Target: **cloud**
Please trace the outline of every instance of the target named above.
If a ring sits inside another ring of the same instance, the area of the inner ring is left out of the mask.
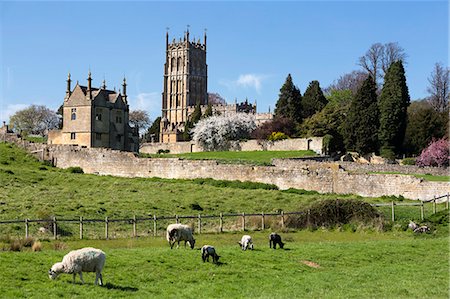
[[[0,112],[0,119],[9,123],[9,118],[18,111],[26,108],[30,106],[30,104],[9,104],[5,106],[7,107],[0,107],[2,108]],[[0,126],[2,125],[1,123]]]
[[[129,101],[130,110],[143,110],[148,112],[152,120],[160,116],[161,112],[161,93],[157,92],[151,92],[149,93],[140,93],[135,96],[130,96]]]
[[[262,81],[264,80],[268,77],[267,75],[257,74],[240,74],[237,80],[221,80],[220,82],[221,84],[226,86],[230,89],[243,88],[251,88],[255,89],[257,93],[261,93]]]

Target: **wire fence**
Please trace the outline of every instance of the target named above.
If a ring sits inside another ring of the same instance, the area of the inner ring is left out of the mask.
[[[42,239],[111,239],[154,236],[164,236],[166,228],[171,223],[183,223],[191,226],[196,234],[209,233],[215,233],[252,230],[279,229],[285,228],[290,216],[301,215],[308,217],[308,211],[296,212],[282,212],[276,213],[221,213],[217,215],[184,215],[162,216],[153,215],[146,217],[138,217],[114,219],[105,218],[101,219],[92,219],[80,217],[76,219],[66,219],[62,218],[42,219],[7,220],[0,221],[0,238],[23,237],[32,237]],[[413,203],[394,202],[370,204],[379,210],[385,217],[393,222],[403,220],[424,220],[426,215],[430,215],[442,210],[449,210],[450,193],[430,200]]]

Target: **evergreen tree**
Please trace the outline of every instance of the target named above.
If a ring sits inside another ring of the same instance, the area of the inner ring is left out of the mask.
[[[191,140],[190,132],[191,130],[195,125],[202,117],[200,102],[197,102],[195,106],[195,108],[193,112],[188,119],[185,124],[185,128],[183,134],[183,140],[187,141]]]
[[[276,104],[274,113],[276,118],[289,118],[299,123],[301,122],[301,105],[302,97],[300,91],[293,83],[292,78],[289,73],[285,82],[281,88],[279,94],[279,98]]]
[[[405,72],[401,61],[398,61],[391,64],[384,78],[384,83],[379,100],[380,121],[379,136],[380,143],[382,148],[382,152],[392,155],[395,153],[400,153],[404,138],[407,122],[407,109],[410,103],[410,99],[406,82]]]
[[[314,80],[315,81],[311,81],[303,96],[301,103],[302,111],[302,115],[303,119],[309,118],[316,113],[322,110],[328,102],[321,89],[318,81]]]
[[[345,142],[347,150],[355,150],[361,154],[365,154],[377,151],[378,146],[379,113],[377,104],[376,85],[372,76],[368,76],[356,93],[350,106],[344,133]]]
[[[207,106],[207,107],[202,117],[205,118],[206,118],[213,115],[212,105],[209,102]]]
[[[159,142],[160,127],[161,117],[157,117],[152,124],[148,129],[144,136],[144,141],[147,142],[151,142],[152,140],[155,142]]]

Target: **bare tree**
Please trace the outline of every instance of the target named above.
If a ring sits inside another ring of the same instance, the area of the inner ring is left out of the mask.
[[[359,65],[363,67],[363,69],[369,73],[374,79],[376,81],[379,76],[380,76],[379,71],[380,68],[382,63],[382,57],[384,52],[384,48],[383,44],[379,43],[374,43],[369,49],[365,54],[365,55],[359,58]]]
[[[10,124],[15,132],[19,133],[28,134],[35,134],[43,136],[47,135],[49,130],[57,129],[60,121],[58,117],[55,112],[44,106],[38,105],[32,105],[29,107],[18,111],[10,117]]]
[[[139,129],[140,132],[144,132],[151,124],[150,118],[147,112],[143,110],[134,110],[129,113],[129,122]]]
[[[439,112],[443,112],[448,109],[449,99],[449,87],[450,83],[449,78],[449,73],[450,71],[448,67],[447,68],[441,63],[436,63],[433,71],[428,79],[430,85],[427,89],[427,91],[430,95],[428,101],[435,111]]]
[[[351,90],[353,94],[356,94],[356,92],[362,84],[362,82],[366,79],[367,79],[368,74],[366,72],[362,71],[353,71],[350,73],[348,73],[341,76],[336,80],[329,86],[323,91],[328,94],[329,94],[334,90]]]
[[[406,62],[406,58],[407,56],[402,47],[396,42],[391,42],[384,45],[384,50],[381,61],[381,68],[383,72],[383,76],[386,73],[388,69],[391,65],[393,63],[400,60],[405,64]]]
[[[212,105],[226,105],[226,100],[218,93],[208,93],[208,103]]]
[[[377,83],[378,79],[382,79],[390,66],[393,63],[400,60],[405,64],[407,55],[402,47],[396,42],[392,42],[384,44],[378,43],[373,44],[365,54],[365,55],[359,58],[359,65],[373,77]]]

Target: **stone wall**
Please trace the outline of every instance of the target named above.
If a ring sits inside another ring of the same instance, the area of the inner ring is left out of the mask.
[[[242,151],[260,151],[264,150],[277,151],[306,150],[310,149],[322,155],[323,137],[313,137],[311,138],[299,138],[287,139],[274,142],[266,141],[261,142],[257,140],[250,140],[242,142],[238,142],[235,147],[236,148]],[[165,150],[169,150],[171,154],[176,154],[194,152],[200,152],[203,150],[193,142],[179,142],[175,143],[145,143],[141,145],[140,152],[143,153],[153,154],[157,153],[159,149]]]
[[[277,185],[281,189],[294,188],[317,191],[323,193],[354,194],[370,197],[374,197],[395,195],[413,199],[426,200],[446,194],[450,191],[450,182],[432,182],[411,176],[392,174],[371,174],[348,171],[338,163],[330,162],[300,161],[289,159],[273,159],[273,166],[259,166],[224,164],[220,164],[215,161],[202,161],[186,160],[175,158],[138,158],[134,153],[117,151],[109,149],[85,148],[74,146],[36,144],[18,139],[4,138],[34,153],[37,157],[52,161],[55,166],[62,168],[77,166],[82,167],[85,173],[126,177],[157,177],[175,179],[211,178],[219,180],[234,180],[260,182]]]

